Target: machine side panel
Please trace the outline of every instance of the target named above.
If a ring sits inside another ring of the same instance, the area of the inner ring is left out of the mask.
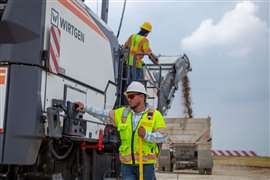
[[[1,158],[1,164],[16,164],[21,165],[33,164],[36,160],[42,138],[44,133],[41,122],[41,98],[40,94],[41,86],[41,73],[43,42],[43,37],[46,1],[40,0],[30,0],[24,1],[8,0],[0,24],[0,64],[8,65],[8,83],[6,91],[5,110],[3,121],[3,133],[0,138],[2,147]]]
[[[118,41],[118,39],[112,30],[96,15],[92,10],[87,7],[86,8],[90,16],[92,17],[95,22],[100,28],[108,38],[108,39],[110,42],[111,47],[111,51],[113,59],[112,59],[113,61],[115,77],[116,82],[117,82],[119,70],[118,67],[120,59],[120,53],[119,51],[120,45]]]
[[[57,42],[56,48],[60,49],[59,61],[57,62],[60,70],[60,74],[67,76],[92,86],[103,91],[106,88],[108,81],[115,82],[114,76],[114,72],[110,42],[108,38],[89,15],[81,4],[73,0],[68,1],[66,0],[56,0],[54,1],[47,1],[45,27],[45,32],[49,32],[52,26],[56,27],[60,32],[61,36]],[[50,45],[48,43],[50,38],[52,38],[49,33],[45,33],[44,49],[49,49]]]
[[[63,77],[57,76],[51,73],[46,76],[46,72],[43,72],[43,83],[46,83],[46,86],[44,85],[41,87],[46,88],[45,91],[41,91],[43,96],[45,96],[43,104],[44,104],[43,111],[46,112],[48,107],[52,107],[52,99],[56,99],[73,102],[79,101],[87,105],[92,105],[90,106],[99,109],[103,109],[104,106],[112,108],[110,105],[113,104],[113,100],[109,98],[105,102],[105,98],[107,95],[105,91],[100,92],[85,86],[79,84]],[[102,122],[86,113],[85,113],[83,117],[84,119],[88,120],[87,125],[87,132],[84,138],[97,139],[99,138],[99,130],[104,128]],[[116,92],[112,90],[108,90],[111,94]]]
[[[7,164],[33,164],[36,160],[40,145],[43,135],[43,130],[41,120],[41,99],[40,95],[41,81],[41,69],[37,67],[30,66],[16,65],[11,65],[9,68],[9,88],[7,96],[8,99],[6,108],[5,129],[3,148],[2,159],[2,163]]]

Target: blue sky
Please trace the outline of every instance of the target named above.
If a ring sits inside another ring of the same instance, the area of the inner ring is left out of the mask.
[[[179,1],[170,1],[161,0],[143,1],[127,0],[127,5],[121,33],[119,39],[120,43],[124,42],[130,34],[138,32],[140,25],[145,21],[150,21],[153,25],[153,31],[149,37],[152,50],[157,54],[172,55],[186,53],[190,58],[192,65],[192,71],[189,75],[190,81],[193,111],[195,117],[205,117],[210,116],[212,120],[213,144],[213,149],[244,150],[253,150],[261,155],[270,155],[269,90],[269,1]],[[110,0],[109,17],[109,25],[115,33],[117,33],[123,2],[119,1]],[[169,113],[169,116],[183,116],[183,111],[181,99],[181,93],[177,92],[172,108]],[[87,1],[87,3],[93,11],[100,13],[100,3],[97,9],[97,0]]]

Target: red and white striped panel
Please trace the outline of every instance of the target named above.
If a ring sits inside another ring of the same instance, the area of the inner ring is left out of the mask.
[[[50,47],[49,67],[49,71],[53,73],[58,74],[59,72],[59,66],[58,62],[59,62],[60,51],[60,47],[61,33],[60,29],[52,25],[50,31],[50,42],[49,49]]]
[[[251,157],[253,156],[257,156],[257,154],[253,151],[235,150],[211,150],[213,156],[247,156]]]

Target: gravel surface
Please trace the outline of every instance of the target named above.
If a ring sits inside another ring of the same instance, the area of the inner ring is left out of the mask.
[[[214,167],[212,175],[199,175],[197,171],[185,170],[187,171],[179,171],[172,173],[156,173],[157,179],[158,180],[270,180],[270,168],[256,168],[248,167],[234,166],[222,165],[218,165]]]

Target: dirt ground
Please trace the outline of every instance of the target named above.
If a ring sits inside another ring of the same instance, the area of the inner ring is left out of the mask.
[[[270,168],[260,168],[239,166],[227,165],[215,165],[213,169],[213,174],[211,175],[199,175],[197,171],[185,170],[187,171],[181,171],[173,173],[156,173],[157,179],[158,180],[270,180]]]

